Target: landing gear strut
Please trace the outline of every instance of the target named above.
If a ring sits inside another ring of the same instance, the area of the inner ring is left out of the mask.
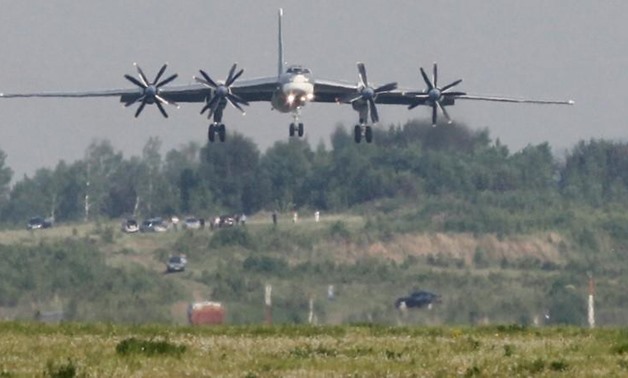
[[[300,112],[300,108],[298,108],[292,113],[293,121],[289,127],[289,136],[294,138],[295,134],[299,137],[303,137],[304,133],[304,124],[300,122],[299,123]]]
[[[213,123],[209,125],[208,132],[208,140],[213,143],[215,139],[216,134],[218,134],[218,139],[219,137],[220,142],[224,142],[226,138],[226,128],[224,124],[218,123]]]
[[[371,143],[373,134],[372,133],[372,127],[367,125],[359,124],[354,126],[354,139],[356,143],[360,143],[363,136],[367,143]]]

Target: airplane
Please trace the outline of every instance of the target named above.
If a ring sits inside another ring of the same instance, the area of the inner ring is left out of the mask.
[[[431,79],[421,67],[420,73],[426,85],[425,90],[399,89],[396,81],[374,87],[369,81],[364,63],[357,63],[358,83],[323,79],[314,77],[310,69],[300,65],[287,66],[284,60],[282,26],[283,10],[279,8],[278,21],[278,74],[255,79],[239,80],[244,71],[233,64],[224,81],[217,81],[204,71],[199,69],[200,76],[194,76],[195,84],[180,86],[167,86],[179,76],[174,74],[162,80],[168,64],[163,65],[152,82],[139,66],[134,64],[139,78],[124,74],[124,77],[137,88],[74,92],[0,93],[0,98],[57,97],[119,97],[126,107],[139,103],[134,117],[139,117],[146,105],[155,105],[164,117],[169,117],[163,105],[179,107],[178,103],[204,103],[201,114],[208,112],[208,118],[212,120],[208,128],[208,140],[213,143],[217,137],[223,143],[226,139],[226,127],[223,121],[224,110],[228,104],[245,114],[243,106],[247,106],[252,102],[269,102],[274,110],[284,113],[290,113],[293,119],[289,126],[289,137],[304,136],[304,124],[300,121],[302,108],[311,102],[350,104],[358,114],[358,122],[354,128],[354,139],[357,144],[363,139],[368,143],[372,142],[372,125],[379,123],[379,115],[376,104],[403,105],[411,109],[420,105],[429,106],[432,110],[432,124],[436,127],[439,111],[450,124],[452,119],[444,107],[454,105],[456,100],[472,100],[519,103],[573,105],[573,100],[553,101],[474,95],[452,90],[463,81],[457,80],[442,87],[438,86],[438,67],[434,62]]]

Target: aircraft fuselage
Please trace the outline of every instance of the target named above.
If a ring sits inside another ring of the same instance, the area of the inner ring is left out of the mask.
[[[311,73],[309,69],[298,66],[291,66],[279,77],[277,90],[272,95],[271,103],[273,108],[283,113],[294,112],[303,107],[306,103],[314,98],[314,85],[311,79]]]

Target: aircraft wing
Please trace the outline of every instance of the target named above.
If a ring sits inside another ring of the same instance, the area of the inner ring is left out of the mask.
[[[340,99],[344,96],[356,92],[358,87],[357,84],[353,84],[337,81],[321,79],[316,79],[314,82],[314,102],[332,103],[341,102]]]
[[[456,99],[472,100],[483,101],[502,102],[513,103],[520,103],[543,104],[569,105],[574,105],[574,100],[562,100],[558,101],[552,100],[541,100],[527,99],[513,98],[494,96],[488,96],[470,95],[464,94],[466,95],[460,95],[452,96]]]
[[[131,89],[118,89],[94,91],[76,92],[44,92],[22,93],[0,93],[0,98],[48,98],[53,97],[63,98],[67,97],[71,98],[94,97],[106,97],[129,96],[133,95],[136,96],[142,92],[136,88]]]
[[[142,88],[130,88],[128,89],[117,89],[86,91],[46,92],[18,93],[0,93],[0,98],[79,98],[102,97],[120,97],[120,102],[125,103],[142,95]],[[234,83],[231,87],[232,92],[248,102],[261,101],[270,101],[273,92],[277,86],[277,81],[275,77],[267,77],[269,78],[253,79]],[[160,88],[159,95],[171,102],[180,103],[200,103],[205,102],[207,98],[211,93],[211,89],[199,84],[190,84],[190,85],[166,87]]]
[[[344,82],[328,80],[324,80],[316,79],[314,87],[314,102],[332,103],[337,102],[342,102],[342,98],[353,93],[356,93],[358,89],[358,85]],[[411,105],[421,101],[421,99],[406,94],[406,91],[402,90],[392,90],[386,92],[378,93],[374,101],[377,103],[395,105]]]
[[[261,78],[237,81],[230,86],[232,93],[238,96],[242,99],[248,102],[267,101],[271,101],[272,95],[279,85],[277,77],[265,77]]]
[[[0,93],[0,98],[81,98],[104,97],[120,97],[120,102],[126,102],[142,95],[142,89],[138,88],[131,88],[127,89],[114,89],[106,90],[84,91],[50,92],[16,93]],[[210,91],[202,85],[189,85],[184,86],[165,88],[161,89],[159,93],[162,96],[173,102],[203,102]]]

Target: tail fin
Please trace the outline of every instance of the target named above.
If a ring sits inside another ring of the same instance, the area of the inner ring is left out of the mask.
[[[283,46],[282,27],[282,23],[283,9],[281,8],[279,9],[278,18],[278,76],[282,75],[284,71],[284,67]]]

